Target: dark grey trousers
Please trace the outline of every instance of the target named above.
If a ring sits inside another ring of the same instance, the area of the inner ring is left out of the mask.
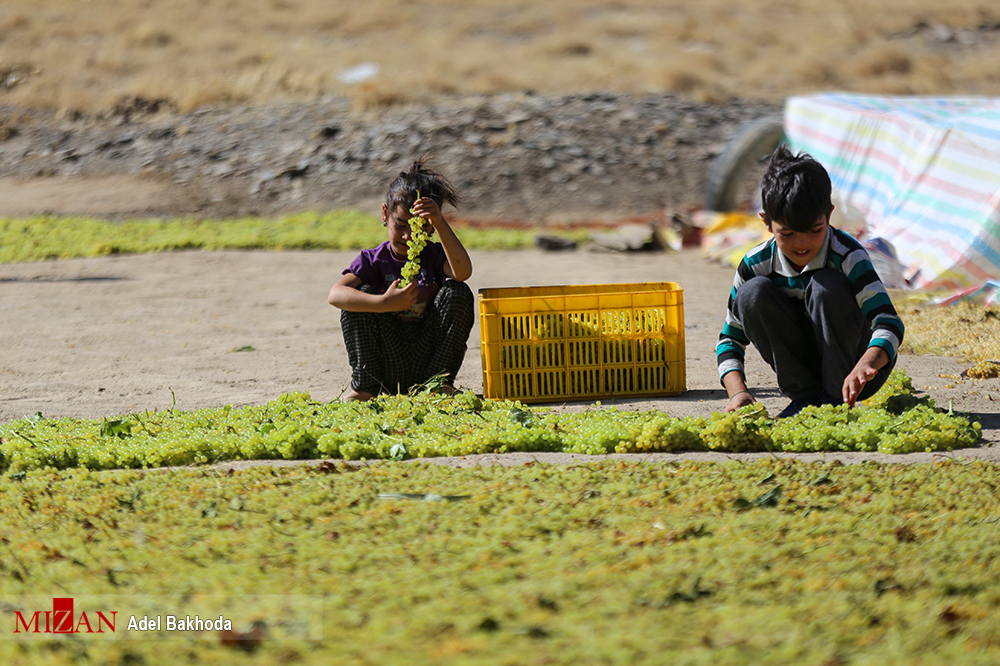
[[[738,291],[735,305],[737,315],[748,338],[776,374],[779,390],[790,399],[814,400],[822,389],[835,400],[841,400],[844,380],[866,350],[872,334],[872,323],[863,317],[846,276],[839,271],[825,268],[815,272],[806,289],[804,301],[789,297],[768,277],[755,277],[743,284]],[[889,363],[879,371],[875,378],[867,383],[859,398],[863,400],[874,394],[888,377],[894,363]]]
[[[449,279],[444,282],[420,319],[412,321],[403,320],[394,313],[341,312],[341,324],[352,372],[351,388],[376,395],[383,393],[406,393],[411,387],[424,383],[437,374],[444,373],[449,384],[453,382],[463,362],[468,338],[474,322],[475,297],[466,283]]]

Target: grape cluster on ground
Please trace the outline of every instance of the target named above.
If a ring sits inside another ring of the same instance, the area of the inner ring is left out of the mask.
[[[0,425],[0,467],[9,475],[44,468],[62,469],[80,467],[91,469],[142,468],[212,463],[233,460],[342,458],[352,460],[424,458],[492,453],[557,451],[584,454],[685,451],[753,452],[877,451],[883,453],[946,451],[973,446],[980,438],[980,423],[935,407],[932,400],[915,396],[908,376],[896,370],[883,388],[864,405],[808,407],[795,417],[773,420],[761,405],[751,405],[734,412],[679,418],[657,411],[626,410],[598,405],[579,413],[527,407],[518,402],[485,400],[468,390],[452,397],[424,389],[407,395],[384,395],[364,403],[318,402],[305,393],[288,393],[266,404],[185,411],[168,410],[100,419],[46,419],[41,414]]]

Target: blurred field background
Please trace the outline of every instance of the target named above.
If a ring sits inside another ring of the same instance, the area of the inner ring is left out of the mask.
[[[210,106],[304,100],[330,95],[349,97],[358,109],[419,101],[433,96],[524,91],[546,94],[590,92],[685,93],[699,101],[723,103],[732,96],[777,102],[789,95],[828,89],[895,94],[1000,94],[1000,68],[996,67],[1000,28],[1000,4],[983,0],[890,0],[876,4],[865,0],[698,0],[478,0],[369,0],[358,2],[312,0],[5,0],[0,11],[0,105],[97,114],[129,100],[183,112]]]

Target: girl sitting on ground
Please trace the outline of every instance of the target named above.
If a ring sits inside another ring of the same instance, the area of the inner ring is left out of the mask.
[[[463,361],[474,318],[474,297],[465,282],[473,273],[470,256],[442,214],[444,203],[458,206],[458,192],[444,176],[428,167],[423,157],[393,179],[382,207],[382,221],[389,239],[374,248],[363,250],[331,288],[327,302],[341,309],[341,325],[352,371],[351,388],[344,396],[344,400],[367,400],[381,393],[404,393],[440,374],[445,392],[454,392],[453,383]],[[440,242],[428,242],[419,256],[420,272],[407,284],[401,285],[412,230],[408,220],[412,217],[422,218],[428,235],[436,232]]]

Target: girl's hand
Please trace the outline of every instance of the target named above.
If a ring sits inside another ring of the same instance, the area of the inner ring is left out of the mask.
[[[735,411],[741,407],[755,403],[755,399],[749,391],[744,390],[739,392],[732,396],[723,411],[725,413],[729,413]]]
[[[439,206],[431,199],[427,197],[421,197],[414,203],[411,213],[431,223],[433,231],[437,231],[440,243],[444,250],[447,259],[444,268],[445,275],[459,281],[466,281],[472,274],[472,263],[468,253],[443,215]]]
[[[387,290],[382,296],[382,302],[385,312],[404,312],[410,310],[416,304],[418,295],[417,286],[415,282],[411,282],[404,287],[399,287],[401,280],[396,280]]]
[[[430,222],[434,229],[439,229],[441,225],[446,223],[439,206],[430,197],[420,197],[414,204],[412,208],[412,213]]]

